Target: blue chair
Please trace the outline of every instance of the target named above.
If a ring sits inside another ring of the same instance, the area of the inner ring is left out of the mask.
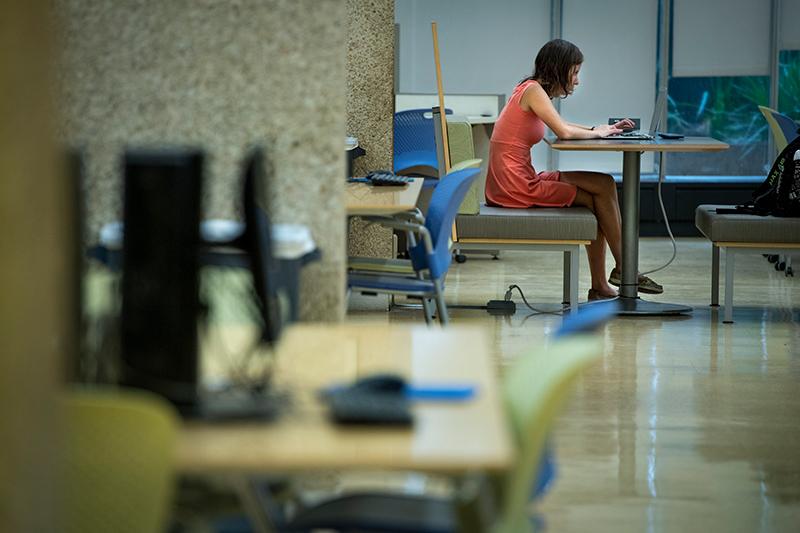
[[[394,116],[394,172],[398,174],[415,174],[430,177],[438,177],[438,161],[435,138],[433,119],[431,109],[415,109],[397,112]],[[452,114],[452,110],[446,109],[446,114]]]
[[[388,294],[397,294],[422,298],[426,322],[431,323],[431,312],[430,299],[435,300],[439,318],[442,325],[446,325],[448,321],[447,311],[443,296],[444,280],[452,258],[449,246],[449,241],[454,220],[458,210],[466,194],[479,172],[475,167],[450,173],[440,180],[433,192],[424,225],[409,220],[391,219],[380,219],[380,223],[385,226],[409,232],[409,251],[412,270],[409,275],[388,273],[352,272],[348,275],[348,290],[369,294],[381,293]],[[417,242],[416,235],[422,240]]]

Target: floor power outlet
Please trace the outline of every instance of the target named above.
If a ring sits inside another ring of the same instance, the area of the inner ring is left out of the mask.
[[[487,312],[493,315],[513,315],[516,311],[516,305],[514,301],[510,300],[491,300],[487,302],[486,308]]]

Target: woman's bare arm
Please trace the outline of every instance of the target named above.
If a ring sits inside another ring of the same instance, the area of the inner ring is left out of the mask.
[[[527,88],[521,99],[522,109],[531,111],[537,115],[551,130],[559,139],[584,139],[601,138],[622,131],[619,127],[602,125],[592,128],[568,123],[561,118],[544,89],[539,84],[534,83]]]

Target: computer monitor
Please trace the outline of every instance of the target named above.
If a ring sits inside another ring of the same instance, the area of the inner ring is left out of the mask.
[[[243,239],[243,246],[249,258],[255,292],[262,322],[261,342],[269,344],[274,343],[280,336],[285,314],[283,310],[286,299],[281,297],[282,290],[278,282],[279,278],[278,266],[273,255],[271,222],[266,212],[257,204],[257,187],[266,187],[266,174],[264,168],[264,151],[262,147],[254,147],[248,151],[244,161],[243,207],[246,227]]]
[[[198,363],[197,321],[199,312],[198,280],[200,203],[204,155],[199,149],[128,150],[124,157],[124,233],[122,266],[121,353],[121,380],[123,384],[150,390],[164,396],[182,410],[191,411],[198,401],[197,373]]]
[[[264,166],[264,150],[256,146],[246,154],[243,166],[243,206],[245,222],[245,230],[242,236],[231,244],[239,247],[246,253],[252,275],[255,297],[262,323],[261,332],[258,341],[261,347],[270,346],[279,339],[283,323],[283,301],[277,264],[273,255],[271,224],[267,213],[257,203],[257,189],[267,186],[267,178]],[[268,374],[247,382],[233,383],[231,388],[218,391],[209,391],[201,396],[199,404],[192,415],[211,420],[249,419],[268,420],[276,417],[285,405],[285,393],[273,391]],[[243,374],[240,378],[248,379]]]

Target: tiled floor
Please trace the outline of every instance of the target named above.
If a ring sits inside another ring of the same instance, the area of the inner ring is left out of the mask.
[[[585,373],[554,431],[559,476],[552,490],[535,507],[549,532],[612,531],[800,531],[800,280],[778,272],[759,254],[737,258],[734,324],[721,324],[721,311],[710,309],[710,244],[701,239],[679,239],[677,259],[666,270],[650,275],[665,286],[664,294],[647,299],[693,305],[694,313],[681,317],[617,318],[603,328],[606,350],[603,361]],[[561,256],[556,253],[503,252],[499,262],[477,255],[462,265],[454,264],[447,279],[446,299],[450,304],[477,305],[502,296],[509,284],[518,284],[534,306],[554,311],[561,298]],[[493,338],[498,366],[546,342],[561,320],[559,316],[528,312],[515,292],[518,312],[512,317],[491,317],[483,311],[453,308],[450,315],[454,323],[468,321],[487,328]],[[640,247],[641,267],[644,271],[668,260],[672,250],[667,239],[642,239]],[[348,315],[348,320],[421,321],[421,311],[395,310],[390,313],[361,313]],[[584,300],[589,284],[586,262],[582,257],[581,296]]]

